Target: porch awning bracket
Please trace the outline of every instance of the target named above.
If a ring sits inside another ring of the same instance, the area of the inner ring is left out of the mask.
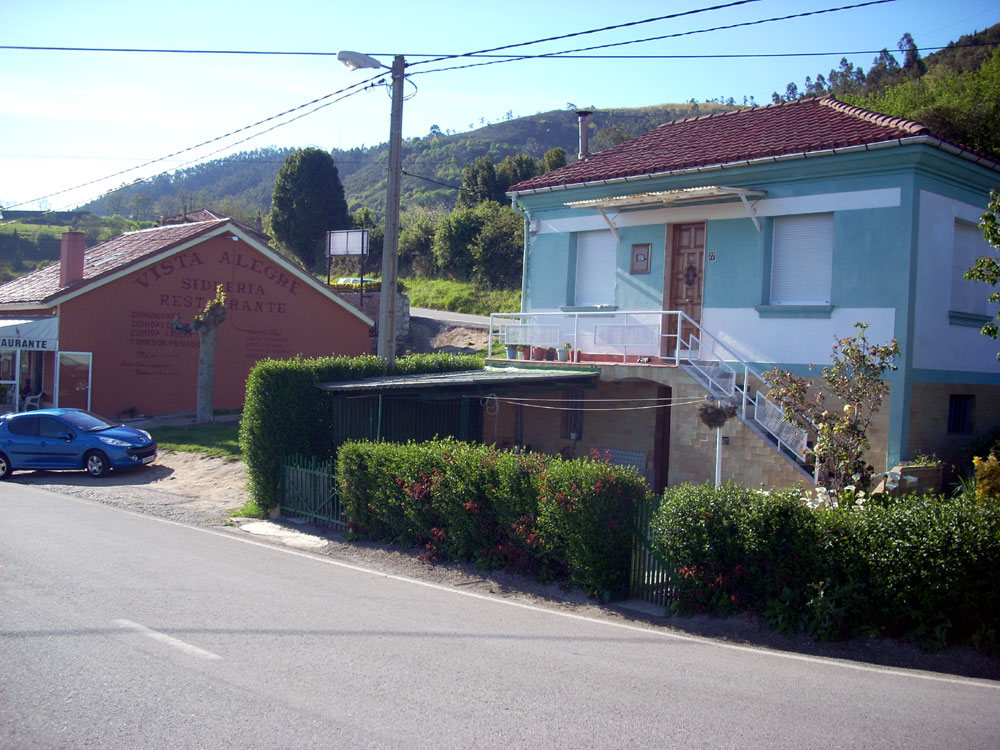
[[[621,240],[620,234],[610,218],[608,216],[606,212],[603,208],[597,208],[598,211],[606,223],[617,241],[620,242]]]

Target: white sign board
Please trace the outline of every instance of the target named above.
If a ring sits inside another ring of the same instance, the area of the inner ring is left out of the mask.
[[[346,255],[368,255],[368,249],[369,229],[361,230],[332,230],[327,232],[327,256]]]

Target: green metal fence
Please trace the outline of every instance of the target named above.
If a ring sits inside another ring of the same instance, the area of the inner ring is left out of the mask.
[[[655,553],[651,542],[650,523],[659,506],[660,497],[655,495],[648,499],[634,505],[632,511],[632,525],[633,535],[629,589],[629,598],[666,608],[671,602],[673,593],[667,564]]]
[[[279,510],[282,516],[290,518],[304,518],[322,526],[331,527],[346,532],[347,524],[334,479],[334,468],[332,462],[322,462],[314,458],[294,457],[282,466],[279,489]]]

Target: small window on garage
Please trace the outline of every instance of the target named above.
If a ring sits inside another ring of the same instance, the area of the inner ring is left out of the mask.
[[[973,420],[975,400],[974,394],[951,394],[949,400],[948,425],[948,433],[958,435],[971,435],[973,431]]]

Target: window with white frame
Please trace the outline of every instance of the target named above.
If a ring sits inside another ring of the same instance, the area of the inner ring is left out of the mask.
[[[777,217],[773,222],[770,305],[831,305],[833,242],[833,213]]]
[[[973,281],[966,281],[962,275],[975,264],[977,258],[988,254],[988,247],[981,233],[975,225],[956,221],[954,231],[951,283],[951,311],[983,316],[988,316],[988,296],[992,290],[985,284]]]
[[[574,305],[581,306],[609,305],[615,302],[615,283],[617,264],[617,240],[610,231],[580,232],[577,236],[577,259]]]

